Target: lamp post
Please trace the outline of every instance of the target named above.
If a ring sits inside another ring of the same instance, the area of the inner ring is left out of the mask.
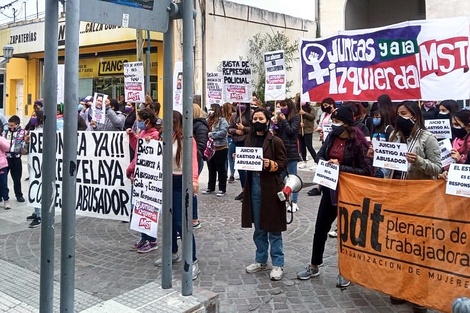
[[[5,110],[4,105],[5,107],[6,99],[6,89],[7,83],[6,74],[6,66],[7,64],[13,56],[13,52],[14,50],[13,46],[9,45],[5,45],[3,49],[3,54],[4,60],[1,65],[5,66],[2,68],[3,72],[3,100],[2,105],[0,108],[0,113],[4,115]]]

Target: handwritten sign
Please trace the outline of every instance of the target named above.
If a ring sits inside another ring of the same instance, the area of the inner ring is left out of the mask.
[[[455,161],[451,156],[452,145],[451,144],[450,139],[445,139],[438,142],[441,155],[441,161],[442,167],[444,167],[453,163],[455,163]]]
[[[274,51],[265,53],[264,57],[265,69],[265,101],[276,100],[284,100],[286,97],[286,75],[284,54],[284,50]]]
[[[251,72],[249,61],[222,61],[223,87],[223,96],[224,102],[240,102],[251,103],[252,99]]]
[[[206,77],[206,90],[207,88],[206,105],[207,109],[210,109],[210,105],[216,103],[220,105],[222,104],[223,79],[222,73],[218,72],[207,72]]]
[[[162,168],[163,158],[163,145],[161,141],[153,140],[147,141],[141,138],[138,143],[136,169],[135,167],[132,201],[134,205],[132,218],[130,228],[137,231],[145,233],[152,237],[157,238],[158,221],[162,206],[163,190],[162,182],[163,174]]]
[[[407,152],[407,146],[405,143],[401,143],[378,141],[374,140],[372,141],[374,152],[373,166],[376,167],[404,171],[408,171],[408,162],[406,159],[405,153]]]
[[[124,87],[125,101],[133,103],[139,102],[143,102],[145,98],[144,89],[144,69],[143,62],[123,62],[124,76]]]
[[[451,164],[448,173],[448,179],[446,185],[446,194],[459,196],[466,197],[470,198],[470,165],[458,164]]]
[[[433,120],[425,120],[425,126],[430,132],[434,134],[437,139],[452,138],[451,128],[449,119],[435,119]]]
[[[129,163],[128,135],[124,132],[86,132],[79,131],[77,134],[78,138],[77,148],[76,189],[76,200],[75,209],[79,215],[108,219],[128,221],[131,207],[131,182],[126,178],[125,171]],[[37,207],[41,206],[42,196],[42,171],[43,135],[42,131],[31,131],[30,136],[30,143],[28,156],[29,176],[29,186],[27,194],[27,200],[30,205]],[[56,178],[55,185],[56,189],[54,202],[56,208],[62,208],[62,182],[64,166],[63,161],[63,146],[64,138],[62,132],[57,132],[56,137],[57,144],[56,157]]]
[[[319,161],[313,180],[313,182],[318,184],[329,188],[336,191],[339,175],[339,166],[335,164],[322,160]]]
[[[259,171],[261,171],[263,166],[263,153],[262,148],[254,147],[236,147],[236,152],[235,163],[234,167],[236,170]]]

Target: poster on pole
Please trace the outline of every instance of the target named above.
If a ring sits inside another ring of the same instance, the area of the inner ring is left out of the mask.
[[[221,105],[222,105],[223,78],[222,73],[218,72],[206,72],[206,107],[209,111],[210,105],[215,103]]]
[[[98,132],[80,131],[75,135],[78,136],[77,146],[76,191],[76,203],[75,208],[78,215],[107,219],[129,221],[131,209],[131,182],[126,176],[126,169],[130,162],[129,151],[129,136],[123,131]],[[44,138],[42,131],[30,131],[30,143],[28,151],[29,183],[27,194],[27,200],[30,206],[40,207],[42,199],[43,147]],[[57,209],[62,209],[62,177],[69,174],[64,173],[64,164],[63,158],[65,137],[63,132],[56,132],[56,139],[57,144],[56,153],[56,175],[54,204]]]
[[[163,175],[162,165],[163,161],[163,142],[156,140],[146,140],[139,137],[137,149],[137,160],[134,174],[133,191],[132,201],[134,206],[133,211],[130,228],[137,231],[145,233],[157,239],[158,222],[162,206],[163,191],[163,187],[162,183]]]
[[[470,84],[470,71],[469,34],[470,16],[411,21],[377,28],[343,31],[328,37],[309,39],[302,38],[299,42],[299,47],[301,66],[301,101],[319,101],[327,95],[338,101],[375,101],[382,94],[387,93],[394,101],[428,99],[436,100],[455,99],[467,99],[469,95],[468,88]]]
[[[173,109],[181,113],[182,113],[183,109],[183,65],[181,61],[177,61],[179,62],[175,62],[174,68],[173,79]]]
[[[65,65],[63,64],[58,64],[57,67],[57,104],[62,103],[64,103],[64,94],[65,74]]]
[[[144,72],[144,66],[142,61],[138,62],[123,62],[124,78],[124,87],[125,101],[133,103],[144,102],[145,100],[144,85],[145,87]]]
[[[236,102],[251,103],[252,101],[251,70],[249,61],[222,61],[223,87],[223,102]]]
[[[284,50],[275,51],[264,53],[265,75],[265,101],[285,100],[286,96],[286,72],[285,65]]]

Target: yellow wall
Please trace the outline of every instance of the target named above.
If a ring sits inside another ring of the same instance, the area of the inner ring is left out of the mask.
[[[7,66],[6,79],[6,93],[9,97],[5,97],[5,115],[9,116],[17,113],[16,106],[16,83],[19,78],[23,80],[24,89],[22,114],[25,116],[31,114],[32,106],[35,100],[39,98],[39,72],[39,60],[44,57],[44,52],[39,53],[32,53],[28,55],[28,59],[24,58],[12,58]],[[114,56],[106,56],[106,52],[111,51],[117,51],[129,49],[135,49],[135,42],[126,42],[128,43],[111,44],[92,47],[84,47],[80,48],[80,53],[85,53],[96,52],[102,54],[98,57],[94,58],[81,58],[79,63],[82,67],[78,74],[80,78],[89,77],[97,77],[101,76],[98,70],[100,60],[122,60],[124,56],[129,61],[135,61],[136,57],[132,55]],[[154,41],[150,44],[157,49],[158,53],[151,53],[151,68],[150,75],[157,75],[158,79],[158,99],[153,99],[163,104],[163,43]],[[31,104],[26,108],[27,104],[28,94],[31,94]],[[92,68],[92,76],[89,71],[83,72],[84,66],[89,69]],[[59,56],[64,55],[64,51],[60,50]],[[145,59],[145,52],[143,56]]]

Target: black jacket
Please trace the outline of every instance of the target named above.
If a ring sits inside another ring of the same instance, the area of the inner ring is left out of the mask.
[[[198,118],[193,120],[193,135],[195,138],[197,146],[198,154],[198,164],[200,168],[201,163],[199,163],[203,161],[203,154],[207,144],[208,139],[208,135],[209,129],[207,121],[203,118]]]
[[[296,115],[289,120],[286,119],[277,121],[277,128],[274,133],[280,138],[281,138],[284,144],[287,153],[287,157],[288,161],[300,161],[299,148],[298,150],[297,140],[300,127],[300,116]]]
[[[349,139],[346,142],[344,152],[343,161],[339,167],[340,172],[346,172],[354,174],[367,176],[371,176],[373,172],[372,160],[366,156],[368,150],[368,146],[367,141],[365,141],[364,135],[360,134],[361,139],[357,139],[363,141],[359,146],[353,141]],[[331,133],[328,136],[317,154],[319,159],[327,161],[330,159],[329,152],[336,136]],[[359,131],[356,129],[357,133]]]

